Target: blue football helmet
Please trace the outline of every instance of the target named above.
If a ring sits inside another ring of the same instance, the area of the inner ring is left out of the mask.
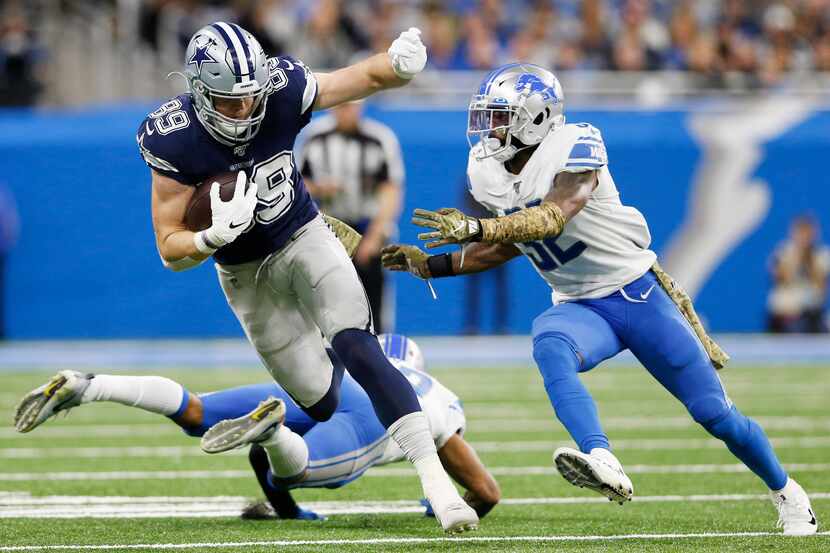
[[[469,104],[467,138],[471,148],[477,147],[476,154],[477,159],[493,157],[502,162],[511,159],[520,147],[529,147],[540,143],[550,131],[558,129],[564,125],[564,97],[561,85],[553,73],[536,65],[521,63],[513,63],[495,69],[484,80]],[[514,139],[522,143],[518,147],[512,143]]]
[[[396,362],[419,371],[425,372],[425,362],[423,354],[420,348],[415,341],[403,335],[397,334],[381,334],[377,336],[382,349],[387,358],[394,363]]]

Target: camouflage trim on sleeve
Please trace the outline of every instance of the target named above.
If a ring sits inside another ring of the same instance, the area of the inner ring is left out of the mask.
[[[723,369],[731,357],[708,335],[695,310],[691,299],[682,287],[669,275],[662,268],[656,261],[651,268],[661,286],[667,293],[689,323],[701,342],[714,367],[718,370]]]
[[[545,201],[541,205],[528,208],[519,211],[502,217],[482,219],[480,220],[482,232],[481,242],[490,243],[519,243],[540,240],[557,236],[562,232],[566,221],[560,207],[553,202]]]

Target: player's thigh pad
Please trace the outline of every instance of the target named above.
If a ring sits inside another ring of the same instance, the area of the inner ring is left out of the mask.
[[[313,405],[325,395],[331,385],[333,368],[328,356],[318,328],[301,307],[296,296],[289,293],[278,293],[258,280],[260,261],[238,265],[226,266],[216,265],[220,282],[229,304],[251,342],[274,379],[300,404],[307,407]]]
[[[544,337],[557,337],[569,345],[581,357],[580,372],[590,370],[602,361],[619,353],[624,348],[611,326],[602,316],[589,308],[576,303],[562,303],[546,310],[533,321],[532,331],[535,353],[538,348],[544,347]]]
[[[368,299],[355,269],[344,248],[322,219],[318,217],[304,227],[305,231],[289,245],[288,257],[291,285],[299,300],[328,340],[332,340],[340,331],[348,329],[372,330],[371,315]]]

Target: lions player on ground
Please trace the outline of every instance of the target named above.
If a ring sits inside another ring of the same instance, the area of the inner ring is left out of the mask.
[[[560,448],[553,454],[557,468],[571,484],[588,487],[621,502],[632,498],[633,486],[612,452],[598,418],[595,403],[577,375],[628,348],[669,392],[682,402],[692,417],[714,436],[724,441],[729,450],[768,485],[786,535],[815,534],[817,526],[806,492],[784,471],[761,427],[738,410],[727,397],[716,371],[728,358],[704,332],[688,297],[660,268],[649,246],[651,238],[645,219],[636,209],[623,205],[609,170],[606,151],[600,132],[588,123],[564,124],[562,88],[552,73],[534,65],[515,63],[498,68],[485,78],[469,107],[468,137],[471,143],[468,172],[471,195],[497,217],[476,220],[454,209],[416,210],[413,222],[432,230],[419,236],[429,248],[450,244],[463,244],[459,253],[429,256],[414,246],[393,245],[384,249],[383,262],[389,269],[407,271],[423,279],[484,271],[524,253],[553,290],[553,305],[533,322],[533,353],[555,412],[580,449]]]
[[[387,52],[329,74],[314,74],[298,60],[288,57],[268,58],[254,37],[234,23],[216,22],[197,31],[187,47],[183,75],[190,91],[169,101],[148,116],[138,129],[137,138],[142,156],[152,171],[152,216],[158,250],[166,266],[174,270],[189,269],[213,255],[221,284],[231,307],[272,376],[314,420],[326,420],[336,411],[342,374],[331,365],[323,344],[322,333],[356,381],[368,392],[380,420],[416,468],[425,493],[445,531],[455,532],[477,527],[477,517],[458,494],[442,467],[414,391],[408,381],[386,360],[374,336],[368,301],[348,256],[318,212],[295,165],[292,151],[296,135],[311,119],[311,112],[361,98],[383,89],[403,86],[424,68],[427,54],[416,28],[401,33]],[[184,224],[185,212],[196,186],[205,179],[226,171],[238,171],[236,192],[229,201],[222,201],[216,182],[211,189],[212,227],[193,233]]]
[[[403,460],[405,455],[381,424],[367,395],[346,372],[343,377],[340,403],[329,421],[317,422],[296,405],[284,389],[274,382],[238,387],[205,394],[194,394],[175,381],[158,376],[88,375],[65,369],[23,398],[15,413],[15,426],[19,432],[30,432],[58,412],[95,402],[114,402],[167,416],[192,436],[202,437],[202,448],[212,453],[251,443],[249,459],[269,503],[280,518],[315,519],[318,515],[297,507],[288,490],[298,487],[338,488],[358,478],[370,467]],[[402,335],[385,334],[378,337],[386,357],[412,384],[429,422],[430,433],[443,465],[453,478],[467,490],[465,500],[482,517],[500,500],[500,488],[463,437],[467,422],[460,401],[457,396],[426,372],[424,358],[416,342]],[[266,511],[260,503],[247,508],[242,517],[259,519]],[[332,363],[343,369],[333,351],[328,350]]]

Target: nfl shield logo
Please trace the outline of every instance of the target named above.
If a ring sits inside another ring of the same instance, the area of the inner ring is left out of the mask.
[[[234,153],[236,156],[240,156],[240,157],[244,155],[247,148],[248,144],[245,144],[237,146],[234,149]]]

